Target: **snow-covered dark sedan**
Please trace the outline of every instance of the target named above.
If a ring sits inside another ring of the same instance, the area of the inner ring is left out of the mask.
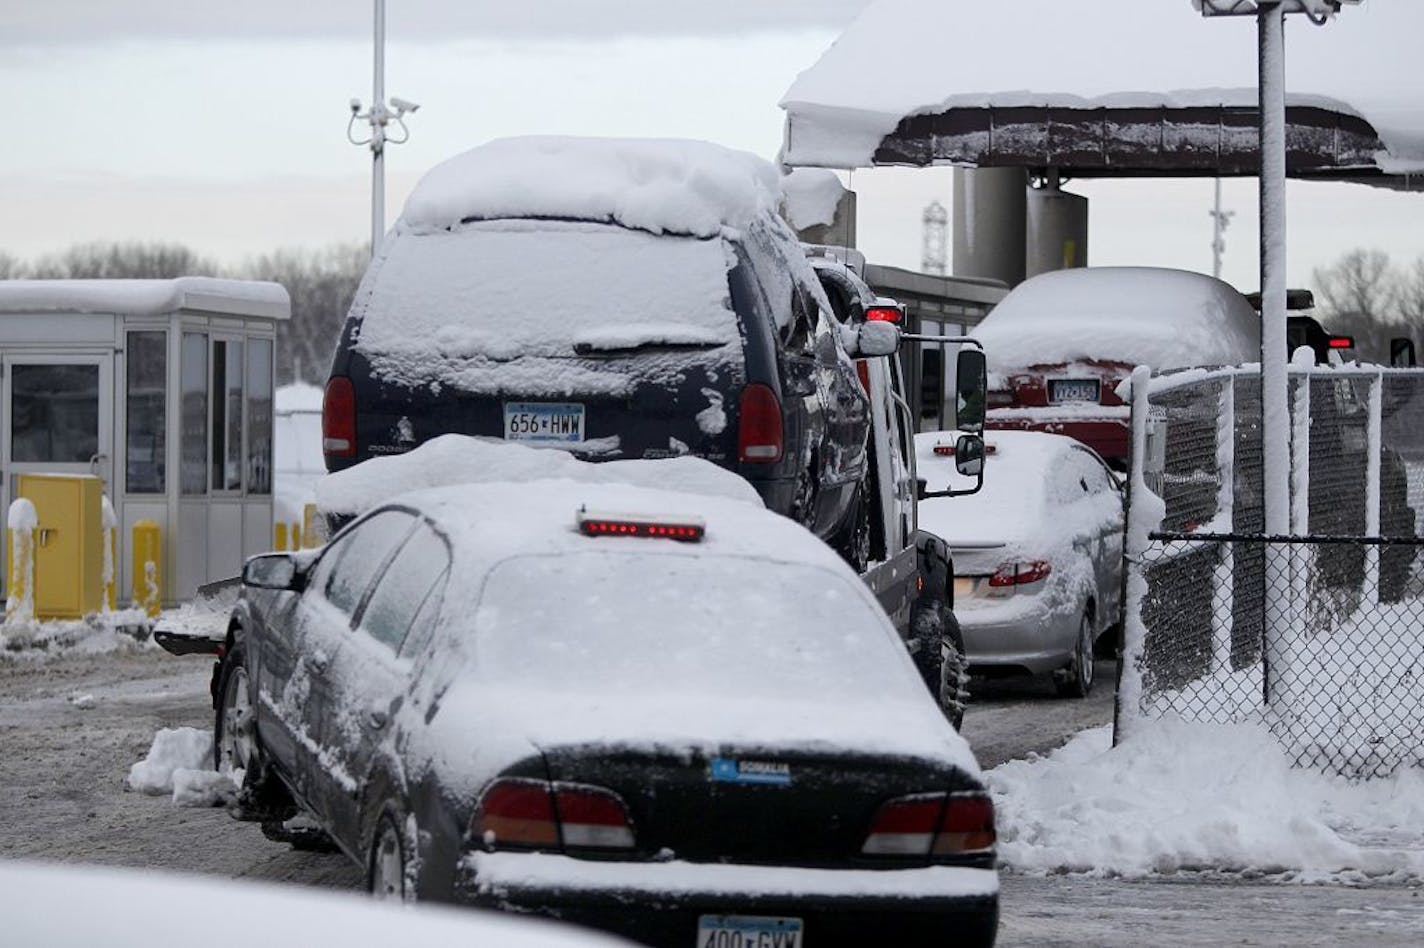
[[[273,553],[249,561],[218,691],[218,755],[246,775],[237,815],[277,821],[303,809],[362,867],[376,894],[408,899],[467,902],[575,920],[660,946],[991,945],[997,925],[994,813],[974,758],[924,688],[898,636],[872,595],[833,551],[793,522],[746,501],[618,484],[541,481],[441,487],[408,494],[352,522],[314,558]]]

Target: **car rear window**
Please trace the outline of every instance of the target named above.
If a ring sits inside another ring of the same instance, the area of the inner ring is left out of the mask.
[[[483,678],[505,684],[522,681],[551,689],[618,693],[626,688],[654,692],[693,690],[725,695],[725,700],[874,697],[897,693],[913,675],[884,615],[847,578],[822,568],[739,558],[685,555],[587,553],[560,557],[531,556],[507,560],[490,572],[475,619],[475,660]]]
[[[544,221],[493,221],[467,224],[454,233],[402,234],[390,242],[365,302],[355,348],[366,356],[377,376],[406,385],[437,383],[478,390],[517,362],[547,372],[549,360],[644,351],[662,354],[694,352],[699,359],[740,357],[740,331],[730,300],[728,270],[735,260],[724,240],[650,234],[613,225]]]

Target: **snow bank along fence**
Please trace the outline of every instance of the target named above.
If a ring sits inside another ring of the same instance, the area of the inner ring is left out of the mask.
[[[1127,608],[1117,722],[1119,738],[1141,719],[1171,715],[1217,723],[1257,720],[1269,726],[1298,763],[1357,777],[1384,776],[1402,767],[1424,766],[1424,557],[1420,557],[1419,516],[1424,510],[1424,371],[1295,365],[1290,376],[1291,536],[1265,536],[1260,380],[1254,367],[1188,371],[1151,378],[1143,369],[1133,379],[1134,446],[1127,546]]]

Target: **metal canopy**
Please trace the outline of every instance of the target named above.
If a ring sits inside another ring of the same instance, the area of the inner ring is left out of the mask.
[[[961,108],[905,117],[873,153],[873,164],[923,166],[939,164],[980,167],[1055,168],[1068,177],[1257,176],[1259,169],[1259,110],[1245,107],[1160,107],[1140,108],[1005,107]],[[1375,160],[1385,149],[1372,125],[1356,115],[1318,106],[1287,107],[1287,174],[1294,178],[1358,182],[1397,190],[1424,191],[1424,175],[1385,174]]]

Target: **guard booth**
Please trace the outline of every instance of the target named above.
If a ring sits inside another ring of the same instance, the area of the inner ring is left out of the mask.
[[[199,584],[237,575],[245,557],[270,549],[272,531],[274,350],[276,326],[291,315],[287,290],[275,283],[185,277],[169,280],[0,280],[0,481],[6,506],[15,499],[19,474],[93,474],[100,478],[118,520],[117,586],[121,603],[133,587],[132,537],[134,524],[145,519],[158,524],[162,538],[162,597],[166,605],[191,598]]]

